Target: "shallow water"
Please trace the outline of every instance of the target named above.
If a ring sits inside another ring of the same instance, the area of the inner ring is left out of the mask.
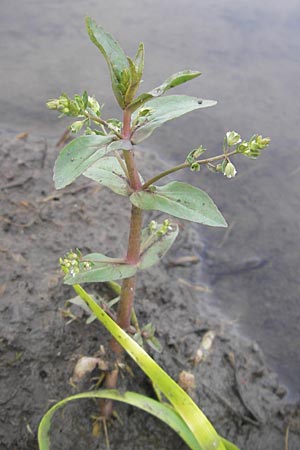
[[[230,224],[228,231],[198,227],[204,236],[207,273],[213,287],[213,296],[207,300],[217,302],[230,316],[237,326],[261,344],[269,363],[289,386],[294,396],[299,396],[300,361],[299,344],[300,298],[299,275],[299,186],[300,164],[299,152],[300,82],[299,72],[300,30],[300,5],[298,1],[275,2],[270,0],[264,2],[232,0],[226,2],[195,0],[180,1],[146,0],[141,2],[115,0],[111,5],[104,1],[52,0],[29,0],[25,2],[2,0],[0,20],[0,89],[1,127],[7,129],[57,136],[64,131],[66,122],[61,122],[44,107],[45,100],[56,97],[62,90],[72,94],[86,89],[106,105],[107,116],[119,114],[112,99],[106,65],[97,49],[89,43],[83,24],[84,14],[91,15],[119,39],[128,54],[134,54],[139,40],[143,41],[146,47],[145,90],[154,87],[170,74],[185,68],[200,69],[204,75],[177,91],[220,101],[216,107],[191,114],[159,130],[147,143],[147,148],[157,148],[165,159],[183,160],[189,150],[201,144],[215,152],[219,151],[224,133],[229,129],[237,130],[247,139],[256,131],[272,137],[272,145],[258,161],[236,159],[239,176],[232,181],[203,171],[193,177],[193,183],[208,190]]]

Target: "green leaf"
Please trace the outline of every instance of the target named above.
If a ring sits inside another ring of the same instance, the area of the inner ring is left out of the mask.
[[[162,95],[169,89],[175,87],[188,81],[202,74],[198,71],[186,70],[174,74],[169,77],[160,85],[147,93],[143,93],[132,102],[128,107],[128,108],[132,113],[138,108],[151,99]]]
[[[92,42],[99,48],[107,63],[110,71],[113,91],[120,106],[123,109],[125,105],[125,95],[127,90],[131,83],[130,76],[130,70],[127,58],[123,50],[120,45],[115,39],[93,20],[89,16],[86,19],[86,25],[89,36]]]
[[[89,306],[98,319],[112,335],[115,339],[126,351],[136,363],[170,402],[176,411],[189,428],[197,441],[201,450],[226,450],[223,440],[203,413],[189,396],[160,366],[109,316],[103,310],[80,285],[73,285],[75,291]],[[231,450],[238,450],[234,445]],[[39,450],[47,450],[45,448]]]
[[[235,445],[231,442],[227,440],[224,438],[222,438],[222,442],[225,448],[225,450],[239,450],[236,445]]]
[[[140,259],[138,266],[139,269],[145,269],[150,267],[156,264],[165,255],[172,245],[176,238],[178,234],[179,229],[177,224],[173,224],[169,223],[167,227],[165,234],[160,231],[163,226],[157,224],[157,228],[153,230],[149,227],[143,230],[142,237]]]
[[[142,77],[144,69],[144,44],[142,43],[140,43],[136,54],[134,59],[134,63],[136,68],[136,71],[140,78]]]
[[[62,149],[55,163],[54,170],[54,180],[56,189],[60,189],[68,185],[84,172],[87,168],[110,151],[109,144],[113,142],[114,136],[105,136],[91,135],[89,136],[81,136],[73,140]]]
[[[116,390],[103,389],[95,391],[82,393],[68,397],[52,406],[50,410],[45,414],[40,423],[38,431],[38,441],[40,450],[50,450],[50,438],[49,433],[53,416],[56,411],[72,401],[83,399],[96,399],[103,398],[122,402],[137,407],[161,420],[168,425],[185,441],[189,448],[196,450],[202,450],[190,430],[182,419],[173,408],[168,405],[143,395],[129,391],[122,393]]]
[[[128,88],[125,97],[125,104],[128,105],[133,99],[139,86],[141,79],[141,75],[138,73],[135,65],[131,58],[127,57],[130,69],[131,81],[131,83]]]
[[[132,150],[132,143],[127,139],[120,139],[113,141],[109,146],[108,152],[109,150],[109,152],[121,150]]]
[[[132,191],[129,186],[127,178],[124,173],[116,157],[103,157],[83,173],[83,175],[110,189],[117,194],[124,196],[129,196]]]
[[[153,336],[147,339],[146,340],[149,346],[155,351],[159,353],[162,353],[163,349],[162,346],[159,341],[155,336]]]
[[[226,222],[222,215],[214,203],[208,195],[200,189],[185,183],[174,181],[162,187],[157,187],[152,191],[144,191],[134,192],[130,197],[130,201],[137,207],[146,210],[156,210],[170,214],[176,217],[211,226],[223,227],[227,226]]]
[[[136,125],[136,128],[133,133],[131,141],[136,144],[144,140],[151,135],[153,131],[167,121],[174,119],[194,110],[209,107],[214,105],[218,102],[211,100],[205,100],[193,97],[182,95],[168,95],[170,96],[155,98],[147,102],[145,108],[149,109],[150,111],[148,115],[142,117],[142,121],[139,121],[139,112],[142,112],[144,108],[135,112],[132,117],[133,121]]]
[[[111,258],[99,253],[92,253],[94,254],[89,254],[83,257],[76,270],[67,274],[64,279],[65,284],[73,285],[78,283],[95,282],[104,282],[127,278],[133,276],[137,270],[136,266],[128,264],[124,261],[116,258]]]

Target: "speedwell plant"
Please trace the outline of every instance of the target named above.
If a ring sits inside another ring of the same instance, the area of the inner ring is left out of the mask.
[[[232,158],[239,153],[254,160],[269,143],[270,139],[255,134],[249,141],[242,140],[239,134],[233,131],[226,132],[221,153],[215,156],[203,157],[205,150],[201,145],[187,153],[185,160],[180,164],[162,172],[145,181],[138,170],[134,156],[135,146],[149,137],[155,130],[166,122],[192,111],[213,106],[217,102],[184,95],[164,95],[171,89],[200,75],[199,71],[185,70],[170,76],[159,86],[148,92],[137,94],[142,78],[144,66],[144,47],[141,42],[134,58],[127,57],[117,41],[89,17],[85,21],[89,37],[105,58],[109,69],[113,92],[122,112],[122,120],[103,118],[102,107],[94,97],[84,93],[71,98],[65,93],[47,103],[48,108],[58,111],[60,115],[74,117],[74,121],[70,128],[73,133],[83,133],[62,149],[55,163],[54,178],[56,189],[62,189],[82,175],[126,198],[131,205],[131,213],[127,253],[117,258],[112,258],[100,253],[82,255],[79,250],[71,251],[59,260],[65,275],[64,282],[72,286],[84,304],[112,335],[110,346],[115,356],[114,368],[106,373],[102,389],[69,397],[55,405],[46,413],[41,422],[38,435],[40,450],[50,450],[49,430],[54,412],[70,401],[82,398],[101,398],[101,414],[104,420],[111,416],[113,400],[124,402],[142,408],[169,424],[185,441],[188,447],[194,450],[214,450],[237,449],[234,445],[219,435],[202,412],[185,391],[168,376],[145,351],[141,345],[142,337],[146,337],[152,347],[158,347],[153,327],[149,326],[143,333],[140,329],[133,308],[136,283],[138,273],[156,264],[168,251],[178,235],[179,228],[176,219],[183,219],[215,227],[227,227],[226,221],[212,200],[204,191],[187,183],[175,181],[161,184],[165,177],[182,169],[198,171],[204,166],[229,178],[233,178],[237,174]],[[122,362],[124,349],[150,378],[158,396],[158,401],[133,392],[120,393],[117,389],[119,368]],[[118,294],[116,314],[107,314],[92,297],[80,285],[92,282],[109,283]],[[143,228],[143,215],[146,210],[159,211],[171,216],[160,223],[153,221]],[[122,285],[117,284],[116,280],[122,280]]]

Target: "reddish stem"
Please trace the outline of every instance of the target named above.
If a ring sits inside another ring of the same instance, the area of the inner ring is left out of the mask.
[[[126,331],[129,328],[135,292],[136,282],[136,275],[123,280],[120,298],[118,303],[117,316],[116,320],[119,326]],[[132,264],[136,264],[139,260],[142,223],[143,215],[141,210],[133,205],[131,211],[131,219],[127,255],[127,261]],[[115,340],[111,340],[111,349],[117,354],[122,353],[122,348]]]
[[[134,154],[132,150],[123,151],[124,158],[127,168],[130,184],[133,190],[140,190],[142,185],[136,166],[134,159]],[[122,135],[123,139],[130,139],[131,135],[131,115],[130,111],[124,110],[123,115],[123,122]]]
[[[118,305],[116,321],[120,327],[126,331],[129,328],[130,324],[136,285],[136,276],[131,277],[123,280],[120,298]],[[142,227],[143,215],[143,211],[132,204],[129,236],[126,260],[131,264],[137,264],[139,259]],[[142,185],[135,163],[133,151],[123,151],[124,157],[127,168],[130,184],[133,190],[140,190]],[[131,129],[131,112],[124,110],[123,121],[122,137],[126,139],[130,139]],[[118,371],[117,365],[114,370],[108,373],[105,379],[104,384],[106,388],[113,388],[117,387]],[[110,348],[116,354],[117,363],[121,361],[123,349],[113,338],[110,343]],[[107,418],[110,417],[112,410],[112,401],[104,401],[101,406],[101,415]]]

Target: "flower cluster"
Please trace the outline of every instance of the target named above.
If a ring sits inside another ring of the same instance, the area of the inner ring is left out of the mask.
[[[168,231],[172,231],[174,229],[173,228],[169,220],[167,219],[165,220],[164,220],[163,224],[159,224],[155,221],[153,220],[149,223],[148,228],[150,232],[150,233],[154,233],[158,236],[160,237],[166,234],[167,234]]]
[[[59,262],[61,266],[65,273],[68,273],[74,277],[77,274],[82,270],[90,270],[92,263],[87,261],[83,261],[81,260],[82,256],[80,251],[76,248],[76,252],[71,251],[67,253],[64,257],[59,259]]]
[[[253,159],[257,158],[261,154],[261,150],[265,148],[269,145],[270,141],[270,137],[264,138],[260,135],[254,135],[248,142],[244,141],[241,142],[237,147],[237,153],[241,153],[250,158]]]
[[[93,116],[100,117],[101,111],[101,107],[98,102],[94,97],[88,96],[87,92],[85,91],[82,96],[78,95],[75,95],[74,98],[70,98],[66,93],[62,93],[58,99],[52,99],[47,102],[47,107],[52,110],[56,110],[61,113],[61,116],[80,117],[87,117],[89,114]],[[82,122],[80,121],[73,124],[74,129],[77,130]]]

